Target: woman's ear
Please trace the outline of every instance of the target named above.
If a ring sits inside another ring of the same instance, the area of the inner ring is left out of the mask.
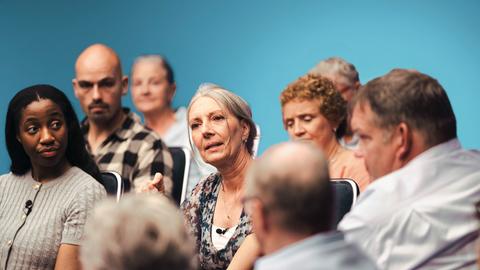
[[[250,127],[246,120],[241,120],[240,125],[241,123],[242,129],[242,141],[246,142],[248,139],[250,132]]]
[[[335,133],[338,128],[340,124],[340,122],[336,123],[334,121],[330,121],[329,119],[328,123],[329,122],[331,129],[334,133]]]
[[[176,92],[176,84],[174,81],[171,85],[170,83],[169,89],[168,100],[170,104],[172,102]]]

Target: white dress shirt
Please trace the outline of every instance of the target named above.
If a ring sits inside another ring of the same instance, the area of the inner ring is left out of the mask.
[[[344,232],[347,240],[357,244],[376,262],[381,269],[477,269],[475,265],[476,256],[475,247],[475,240],[478,236],[478,224],[475,214],[474,204],[480,200],[480,152],[463,150],[456,138],[429,149],[412,160],[404,167],[377,180],[368,186],[351,212],[346,215],[338,227]]]
[[[346,270],[350,269],[361,270],[368,270],[377,269],[373,261],[367,258],[367,256],[355,246],[346,242],[342,233],[337,231],[335,232],[323,233],[312,236],[281,249],[269,255],[260,258],[255,264],[255,270],[323,270],[321,269],[330,270]]]

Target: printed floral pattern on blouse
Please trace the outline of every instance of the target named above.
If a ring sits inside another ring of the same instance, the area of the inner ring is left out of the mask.
[[[187,228],[194,237],[197,247],[201,269],[208,270],[213,270],[226,269],[230,263],[234,255],[247,235],[251,234],[251,224],[250,219],[243,211],[241,215],[240,221],[232,237],[228,242],[224,249],[217,250],[212,243],[212,227],[214,212],[221,184],[221,177],[219,173],[215,173],[210,175],[205,179],[199,182],[192,192],[191,196],[181,206],[184,215]]]

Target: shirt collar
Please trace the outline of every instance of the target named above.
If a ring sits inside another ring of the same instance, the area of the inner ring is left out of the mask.
[[[399,169],[389,173],[379,178],[372,182],[367,189],[362,193],[362,197],[366,197],[365,194],[370,193],[370,190],[373,190],[373,187],[382,186],[384,182],[383,179],[387,179],[394,175],[401,174],[405,170],[411,167],[418,166],[423,163],[435,158],[442,156],[446,153],[450,153],[457,150],[461,149],[461,145],[458,139],[455,138],[448,141],[441,143],[430,148],[421,153],[408,162],[406,165]]]
[[[450,140],[443,143],[441,143],[430,148],[423,152],[413,159],[410,163],[414,162],[417,160],[425,160],[437,157],[444,154],[444,153],[448,153],[461,149],[461,145],[458,139],[456,138],[455,138]]]
[[[141,123],[141,121],[140,117],[129,109],[127,108],[122,108],[122,109],[126,115],[126,117],[121,126],[116,130],[108,137],[110,137],[115,136],[118,140],[122,141],[127,140],[127,139],[132,137],[134,134],[133,126],[137,123]],[[81,125],[82,132],[84,136],[85,137],[86,137],[88,133],[89,127],[89,122],[87,117],[86,117],[82,120]]]
[[[271,254],[265,256],[259,259],[255,264],[255,269],[262,269],[266,266],[271,266],[276,265],[281,262],[290,257],[291,255],[321,247],[328,249],[330,243],[336,243],[339,241],[343,241],[344,237],[343,233],[336,231],[330,231],[332,232],[319,233],[289,245],[278,250]]]

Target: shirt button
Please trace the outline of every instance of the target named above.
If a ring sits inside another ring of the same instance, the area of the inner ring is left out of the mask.
[[[40,184],[34,184],[33,187],[33,189],[38,190],[40,188]]]
[[[9,246],[9,248],[12,244],[12,240],[10,240],[7,242],[7,246]]]
[[[22,221],[26,220],[27,215],[25,214],[23,214],[21,220],[22,218]]]

